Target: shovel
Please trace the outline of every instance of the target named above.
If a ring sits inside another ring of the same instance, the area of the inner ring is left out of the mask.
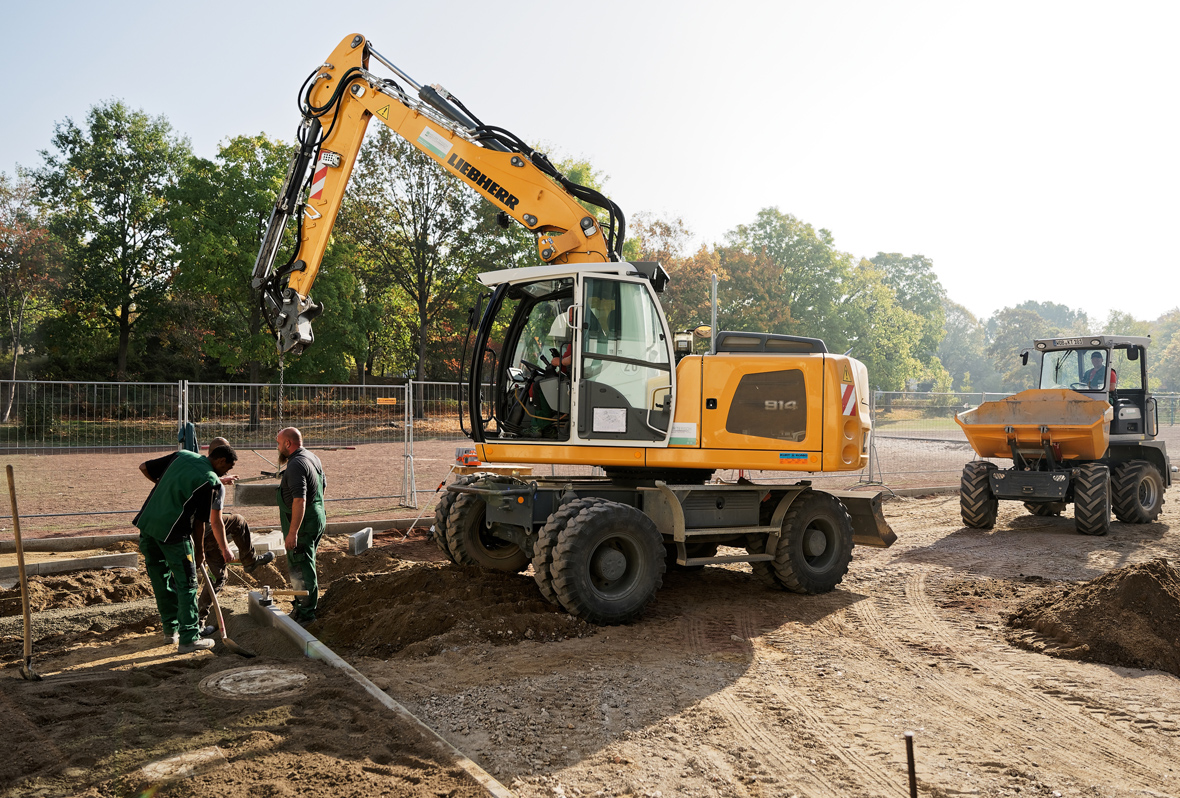
[[[245,658],[253,658],[257,655],[238,645],[228,637],[227,630],[217,596],[206,564],[202,563],[201,571],[208,589],[212,598],[212,604],[222,641],[227,649]]]
[[[20,674],[23,679],[30,681],[39,681],[43,678],[34,670],[32,662],[31,635],[31,616],[23,548],[14,482],[14,473],[12,465],[7,465],[6,470],[11,502],[15,544],[17,556],[24,625],[24,658],[20,670]]]

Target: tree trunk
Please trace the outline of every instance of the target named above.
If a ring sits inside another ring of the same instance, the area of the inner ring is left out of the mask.
[[[124,302],[119,319],[119,337],[117,361],[117,371],[116,378],[120,381],[125,381],[127,376],[127,367],[130,333],[129,304]]]

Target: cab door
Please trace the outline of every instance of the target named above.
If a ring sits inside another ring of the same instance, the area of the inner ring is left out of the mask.
[[[622,441],[666,444],[674,402],[674,377],[670,334],[649,283],[645,280],[629,280],[607,276],[586,276],[581,279],[577,360],[575,367],[578,381],[577,412],[577,436],[583,440],[599,442]]]

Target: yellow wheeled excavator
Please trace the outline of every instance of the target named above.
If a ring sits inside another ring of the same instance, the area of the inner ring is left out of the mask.
[[[639,616],[661,585],[666,566],[690,568],[716,563],[747,562],[767,585],[809,594],[830,591],[844,578],[854,544],[888,546],[896,539],[882,515],[880,493],[823,490],[806,480],[713,481],[715,471],[851,472],[867,467],[871,430],[868,371],[856,358],[830,353],[819,339],[754,332],[714,332],[708,354],[679,351],[658,299],[669,279],[660,264],[622,260],[625,220],[621,209],[601,193],[568,180],[546,157],[503,128],[486,125],[445,89],[418,84],[377,52],[364,36],[345,38],[301,88],[298,145],[255,266],[254,284],[282,351],[298,352],[313,343],[312,322],[322,309],[309,295],[369,121],[376,118],[535,235],[541,265],[480,274],[486,292],[472,314],[465,355],[460,420],[483,462],[600,466],[606,476],[523,479],[485,474],[460,478],[437,503],[433,536],[454,562],[513,572],[532,566],[538,587],[548,600],[593,623],[623,623]],[[290,217],[296,218],[296,249],[283,266],[273,264]],[[369,72],[372,60],[392,71],[393,79]],[[581,202],[603,209],[589,214]]]

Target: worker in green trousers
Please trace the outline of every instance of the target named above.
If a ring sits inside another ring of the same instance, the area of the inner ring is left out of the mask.
[[[316,566],[316,553],[326,528],[326,514],[324,506],[325,478],[322,465],[316,455],[304,448],[300,431],[292,426],[280,431],[276,438],[279,464],[285,466],[278,490],[281,527],[285,530],[285,545],[287,552],[288,567],[293,589],[309,591],[306,597],[295,597],[290,617],[303,627],[315,620],[318,601],[318,582]]]

